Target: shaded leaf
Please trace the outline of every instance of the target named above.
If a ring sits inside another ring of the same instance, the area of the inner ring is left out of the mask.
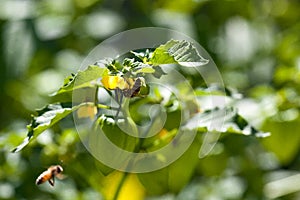
[[[196,139],[191,145],[184,153],[183,155],[174,162],[168,166],[159,170],[147,173],[142,173],[138,174],[139,179],[146,189],[151,195],[160,195],[169,192],[176,193],[180,191],[190,180],[194,172],[199,161],[198,155],[197,155],[201,145],[200,141]]]
[[[112,152],[112,146],[116,146],[121,149],[126,151],[133,152],[138,142],[138,138],[129,135],[119,127],[126,126],[127,121],[125,122],[121,122],[116,125],[113,119],[109,118],[104,115],[100,116],[95,123],[94,130],[89,133],[87,140],[87,146],[90,152],[92,152],[93,156],[102,162],[98,164],[98,168],[105,176],[116,170],[106,165],[106,163],[101,163],[109,160],[109,163],[117,163],[120,161],[127,164],[127,157],[122,150]]]
[[[157,66],[153,69],[155,69],[155,72],[152,74],[154,77],[159,79],[161,76],[166,75],[166,74],[162,69],[161,67]]]
[[[140,181],[146,189],[149,194],[152,195],[161,195],[169,191],[168,177],[169,175],[168,170],[169,172],[168,167],[166,167],[159,170],[147,173],[144,173],[138,174],[138,177]]]

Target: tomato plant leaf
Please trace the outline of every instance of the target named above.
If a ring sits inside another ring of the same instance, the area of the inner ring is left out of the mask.
[[[64,80],[64,84],[63,85],[57,92],[53,94],[53,96],[59,94],[72,91],[76,89],[78,89],[86,87],[94,87],[95,85],[96,84],[91,82],[103,76],[108,74],[108,69],[106,68],[100,67],[96,65],[89,65],[88,68],[83,71],[78,71],[78,73],[77,74],[73,74],[69,76]]]
[[[177,63],[183,66],[190,67],[200,66],[204,65],[208,63],[208,60],[202,57],[197,50],[193,45],[193,44],[187,41],[183,40],[180,41],[176,40],[171,40],[155,49],[150,60],[151,63],[155,66],[163,64],[168,64]]]
[[[14,152],[18,152],[24,148],[30,141],[33,137],[37,137],[39,135],[44,131],[49,128],[62,119],[80,107],[81,105],[76,106],[72,107],[72,103],[58,103],[54,104],[50,104],[39,110],[37,110],[37,116],[32,115],[32,118],[31,123],[27,126],[28,132],[27,136],[21,144],[11,151]]]

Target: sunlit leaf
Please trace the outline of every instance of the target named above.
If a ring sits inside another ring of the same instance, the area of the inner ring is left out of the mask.
[[[154,73],[155,71],[156,70],[151,67],[144,67],[136,71],[136,73]]]
[[[76,89],[78,89],[86,87],[93,87],[96,85],[95,84],[91,82],[99,78],[100,78],[108,73],[108,69],[107,68],[103,68],[95,65],[92,65],[83,71],[80,71],[76,74],[71,74],[73,75],[67,77],[64,81],[64,85],[54,94],[53,95],[59,94],[72,91]]]
[[[238,114],[237,110],[231,107],[225,108],[217,108],[210,110],[208,110],[202,113],[198,113],[185,124],[184,128],[191,129],[195,129],[204,130],[209,132],[211,131],[215,131],[223,133],[231,133],[247,135],[252,135],[258,137],[264,137],[269,136],[269,133],[265,133],[258,130],[247,122],[248,121]]]
[[[233,89],[228,87],[223,87],[216,85],[212,85],[206,88],[200,88],[200,87],[195,89],[194,92],[196,96],[203,96],[216,95],[232,97],[233,98],[238,99],[242,98],[242,94],[239,93]]]
[[[208,63],[208,60],[203,58],[199,53],[195,47],[190,42],[183,40],[180,41],[176,40],[171,40],[155,49],[151,58],[150,57],[150,61],[154,66],[164,64],[168,64],[177,63],[183,66],[190,67],[200,66],[204,65]]]

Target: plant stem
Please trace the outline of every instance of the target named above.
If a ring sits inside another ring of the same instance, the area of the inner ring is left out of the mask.
[[[117,200],[121,191],[121,190],[128,175],[128,172],[124,172],[124,173],[117,187],[116,191],[114,195],[113,200]]]
[[[95,105],[96,107],[98,103],[98,96],[99,86],[96,87],[96,88],[94,101]]]
[[[109,106],[102,104],[96,104],[93,102],[85,102],[84,106],[85,105],[95,106],[94,105],[98,108],[103,109],[105,109],[118,110],[119,108]]]
[[[115,121],[117,124],[118,118],[119,112],[120,112],[122,108],[123,94],[121,90],[117,88],[115,91],[115,99],[119,105],[119,109],[118,109],[115,117]]]

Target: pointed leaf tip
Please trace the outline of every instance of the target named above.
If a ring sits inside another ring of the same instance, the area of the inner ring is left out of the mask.
[[[19,145],[10,152],[15,153],[16,153],[20,151],[28,144],[30,140],[33,135],[31,136],[27,136],[20,145]]]
[[[25,146],[29,144],[30,140],[34,137],[36,137],[59,121],[64,118],[71,113],[79,108],[80,106],[85,105],[85,103],[75,106],[72,107],[72,103],[57,103],[55,104],[50,104],[44,107],[43,109],[37,110],[37,116],[32,115],[32,118],[31,123],[27,126],[28,130],[28,132],[27,136],[20,145],[19,145],[14,149],[11,151],[14,153],[18,152],[24,148]]]

